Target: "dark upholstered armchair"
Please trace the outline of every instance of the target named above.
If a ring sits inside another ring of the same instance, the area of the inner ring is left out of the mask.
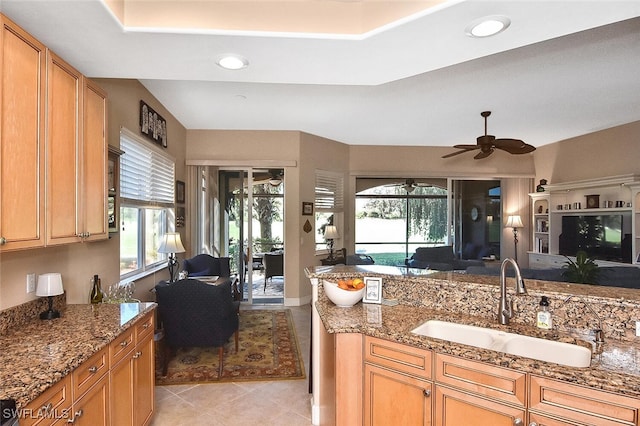
[[[164,332],[164,344],[168,353],[164,355],[163,376],[167,373],[168,361],[178,347],[217,347],[219,354],[219,373],[218,377],[222,377],[224,346],[231,336],[235,334],[235,349],[238,350],[238,336],[239,320],[238,316],[239,302],[233,302],[231,295],[231,279],[225,279],[221,284],[209,284],[193,279],[185,279],[170,283],[162,282],[155,287],[158,306],[158,313]]]
[[[183,262],[183,270],[187,272],[189,277],[206,276],[213,276],[230,277],[230,258],[226,257],[214,257],[208,254],[199,254],[189,259],[185,259]]]
[[[283,263],[283,253],[265,253],[263,259],[265,270],[265,285],[264,290],[266,290],[266,285],[267,279],[271,278],[275,276],[284,276]]]

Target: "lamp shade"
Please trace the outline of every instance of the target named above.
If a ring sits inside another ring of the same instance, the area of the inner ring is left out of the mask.
[[[325,240],[327,240],[339,238],[339,233],[336,226],[334,225],[327,225],[325,229],[324,236]]]
[[[40,297],[53,296],[64,294],[63,285],[60,273],[46,273],[38,276],[38,280],[37,284],[36,295]]]
[[[518,215],[509,215],[505,227],[516,228],[520,228],[524,227],[520,216]]]
[[[158,249],[158,253],[181,253],[186,251],[181,241],[180,233],[166,233],[163,238]]]

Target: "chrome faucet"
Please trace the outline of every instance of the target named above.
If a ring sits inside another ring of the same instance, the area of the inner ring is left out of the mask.
[[[505,325],[509,324],[509,320],[513,316],[512,301],[507,301],[506,280],[506,269],[508,264],[512,265],[515,271],[516,291],[517,295],[527,294],[524,282],[522,278],[520,269],[516,261],[510,258],[505,258],[501,264],[500,271],[500,299],[498,317],[500,324]]]
[[[565,305],[570,299],[575,298],[582,302],[589,312],[593,315],[597,322],[597,328],[590,330],[594,334],[594,338],[596,346],[604,344],[604,334],[602,325],[602,321],[600,317],[592,307],[584,298],[579,296],[569,295],[563,302]]]

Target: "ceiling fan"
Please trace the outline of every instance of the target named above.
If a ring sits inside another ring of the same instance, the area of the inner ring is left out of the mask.
[[[492,154],[495,149],[500,149],[512,154],[524,154],[534,151],[536,148],[518,139],[503,138],[497,139],[495,136],[487,134],[487,117],[491,116],[491,111],[485,111],[480,114],[484,117],[485,125],[485,135],[477,137],[477,144],[473,145],[471,144],[467,145],[465,144],[455,145],[453,147],[461,150],[443,156],[442,158],[447,158],[470,151],[480,148],[480,152],[475,155],[473,159],[480,159],[485,158]]]
[[[418,182],[414,181],[416,180],[412,178],[406,178],[404,182],[387,185],[385,186],[394,186],[402,188],[405,191],[409,193],[413,192],[417,187],[427,186],[431,186],[431,185]]]
[[[284,171],[281,169],[269,169],[268,171],[260,173],[261,172],[254,173],[254,183],[258,184],[261,183],[268,183],[272,186],[277,187],[282,183],[284,175]]]

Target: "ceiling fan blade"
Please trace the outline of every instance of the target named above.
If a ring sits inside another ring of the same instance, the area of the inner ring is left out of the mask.
[[[457,149],[462,149],[469,150],[478,149],[479,147],[478,145],[474,144],[459,144],[452,146]]]
[[[488,150],[484,150],[480,152],[474,156],[474,159],[482,159],[487,157],[493,153],[494,151],[494,149],[492,148]]]
[[[443,156],[440,158],[448,158],[464,153],[471,151],[473,149],[463,149],[459,151],[457,151]],[[478,148],[476,147],[472,148],[474,149]]]
[[[494,143],[495,148],[501,149],[510,153],[511,154],[523,154],[531,152],[537,149],[531,145],[527,144],[523,141],[518,139],[504,139],[496,139]]]

